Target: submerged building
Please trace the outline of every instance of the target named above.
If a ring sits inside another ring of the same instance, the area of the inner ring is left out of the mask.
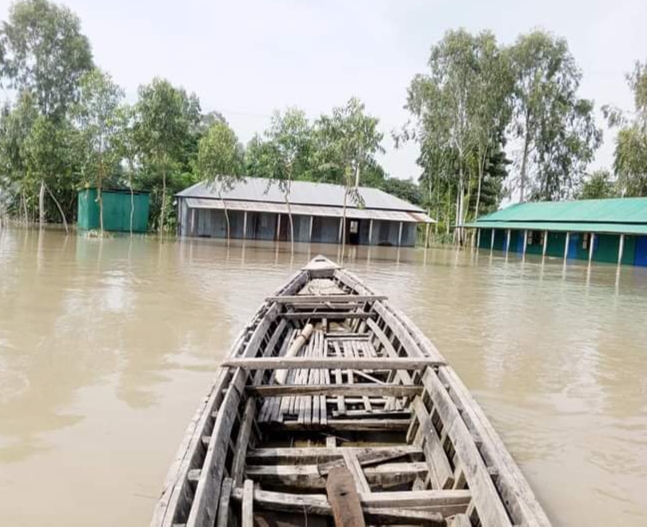
[[[227,225],[225,209],[229,218],[231,238],[276,241],[290,241],[288,207],[282,191],[268,179],[256,178],[247,178],[219,196],[211,184],[201,182],[176,194],[178,217],[178,235],[183,236],[218,238],[227,238]],[[428,224],[435,222],[420,208],[376,188],[358,187],[364,204],[360,207],[348,199],[346,210],[346,244],[354,245],[412,246],[416,244],[417,224]],[[294,226],[294,242],[341,243],[343,231],[343,204],[345,190],[343,186],[323,183],[293,181],[288,198]]]
[[[480,248],[528,254],[632,265],[647,266],[647,198],[622,198],[555,202],[536,202],[517,204],[485,216],[466,226],[477,229],[477,243]]]

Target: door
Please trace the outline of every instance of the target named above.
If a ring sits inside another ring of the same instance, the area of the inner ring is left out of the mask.
[[[637,236],[636,239],[635,248],[634,265],[639,266],[647,266],[647,236]]]
[[[351,219],[347,221],[347,240],[349,245],[359,245],[359,235],[360,229],[359,220],[355,220]]]

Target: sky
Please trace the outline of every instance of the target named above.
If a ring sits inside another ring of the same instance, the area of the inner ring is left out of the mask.
[[[64,0],[64,4],[77,13],[92,44],[96,64],[108,72],[125,89],[129,100],[135,101],[138,86],[159,75],[199,96],[204,111],[221,111],[244,143],[266,127],[274,110],[298,105],[313,119],[357,95],[365,104],[369,113],[379,118],[387,150],[380,160],[390,176],[416,179],[420,171],[416,164],[417,150],[414,144],[396,150],[390,135],[407,121],[408,115],[404,108],[407,87],[415,74],[424,73],[431,46],[442,38],[446,31],[462,27],[470,31],[492,30],[502,44],[512,43],[520,34],[540,27],[566,39],[583,73],[580,96],[593,99],[598,107],[608,103],[631,110],[633,98],[624,78],[636,60],[647,60],[646,0],[547,0],[530,2],[523,0],[454,1],[420,0],[154,0]],[[610,167],[613,161],[614,133],[605,129],[604,140],[592,168]],[[6,19],[10,2],[0,0],[0,18]]]

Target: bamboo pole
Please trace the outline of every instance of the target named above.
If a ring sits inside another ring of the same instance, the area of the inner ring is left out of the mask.
[[[314,330],[314,327],[312,323],[307,323],[300,333],[295,339],[290,347],[282,358],[287,358],[296,356],[300,349],[305,344],[312,334]],[[276,370],[275,381],[278,384],[284,384],[287,377],[288,370]]]

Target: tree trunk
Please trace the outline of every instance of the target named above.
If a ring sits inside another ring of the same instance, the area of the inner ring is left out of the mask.
[[[97,191],[97,198],[99,205],[100,232],[102,237],[104,233],[104,221],[103,210],[102,187],[102,179],[101,174],[99,177]]]
[[[45,184],[44,179],[41,179],[41,184],[39,194],[39,227],[43,227],[45,220]]]
[[[481,196],[483,175],[484,171],[484,165],[485,163],[483,159],[481,159],[478,166],[479,172],[478,177],[477,194],[475,208],[475,212],[474,217],[475,221],[478,220]],[[476,241],[476,237],[474,237],[474,244]]]
[[[342,243],[341,256],[342,262],[344,256],[346,236],[346,213],[347,201],[348,189],[345,189],[343,204],[342,223]]]
[[[293,217],[292,217],[290,204],[287,193],[284,195],[288,213],[290,229],[290,235],[291,251],[293,254],[294,250],[294,232]],[[280,234],[279,232],[279,236],[280,238]]]
[[[451,206],[451,186],[448,187],[448,188],[446,204],[447,205],[445,221],[446,229],[446,235],[450,235],[450,228]]]
[[[230,221],[228,213],[228,210],[225,201],[222,197],[222,195],[220,191],[218,193],[219,200],[220,199],[223,204],[223,209],[225,217],[226,223],[226,238],[229,242],[230,236]]]
[[[50,196],[55,203],[58,209],[62,219],[62,221],[67,235],[69,232],[68,226],[65,215],[58,201],[54,196],[48,186],[47,190]]]
[[[520,178],[520,202],[523,203],[525,196],[525,187],[527,175],[527,164],[529,152],[530,141],[528,127],[528,118],[526,118],[526,125],[524,139],[524,146],[523,151]]]
[[[163,235],[164,231],[165,216],[166,200],[166,167],[165,165],[162,173],[163,179],[162,184],[163,182],[162,197],[161,210],[159,223],[159,227],[160,235]]]

